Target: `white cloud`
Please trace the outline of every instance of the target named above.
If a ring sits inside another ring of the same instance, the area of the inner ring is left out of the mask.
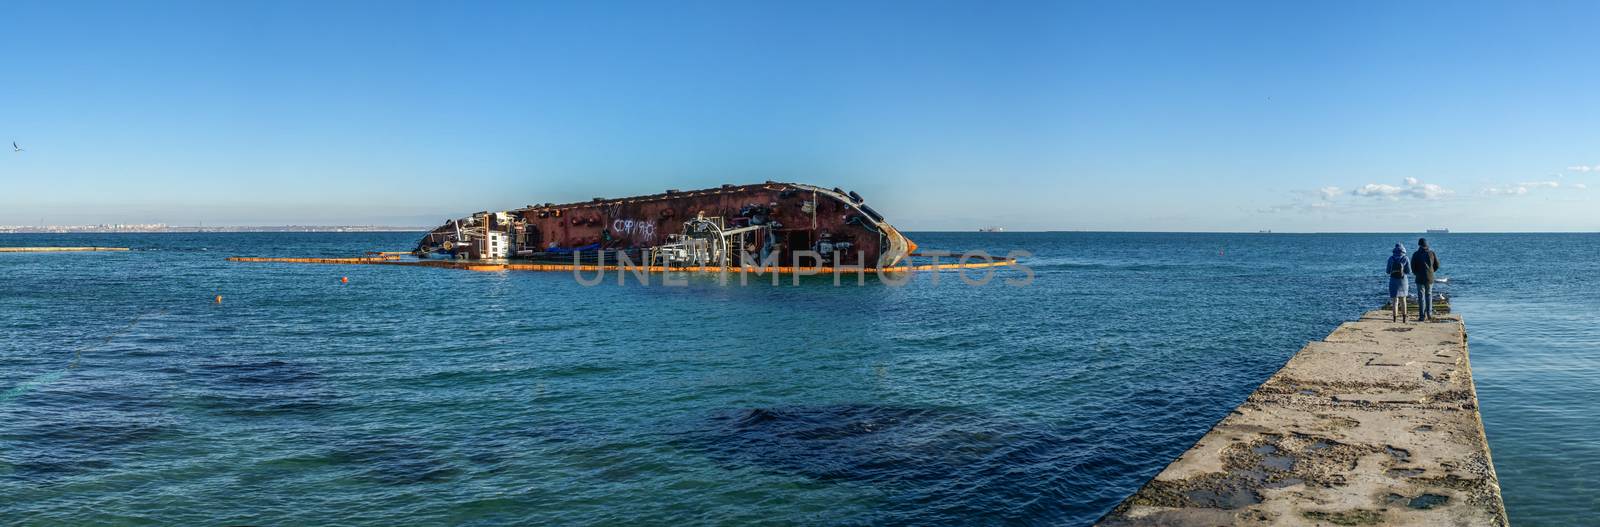
[[[1311,191],[1293,191],[1297,198],[1295,202],[1257,209],[1259,213],[1307,212],[1332,210],[1339,205],[1338,199],[1345,194],[1344,190],[1337,186],[1327,186]]]
[[[1407,189],[1408,194],[1421,199],[1432,200],[1442,198],[1454,193],[1448,190],[1436,184],[1420,184]]]
[[[1522,195],[1528,193],[1528,188],[1520,186],[1509,186],[1507,187],[1488,187],[1482,190],[1484,194],[1493,195]]]
[[[1544,188],[1553,189],[1565,189],[1584,190],[1588,188],[1586,184],[1580,183],[1564,183],[1554,180],[1549,181],[1542,181],[1524,182],[1512,185],[1485,187],[1483,193],[1489,195],[1515,196],[1528,194],[1531,190]]]
[[[1359,196],[1383,198],[1394,200],[1402,198],[1412,198],[1426,200],[1434,200],[1441,199],[1455,193],[1436,184],[1425,183],[1414,177],[1406,177],[1404,181],[1405,187],[1379,183],[1370,183],[1353,190],[1352,194]]]
[[[1362,206],[1350,200],[1340,200],[1345,196],[1356,196],[1390,200],[1410,199],[1425,200],[1438,200],[1454,194],[1453,190],[1446,189],[1436,184],[1426,183],[1414,177],[1404,178],[1404,186],[1381,183],[1371,183],[1348,190],[1338,186],[1325,186],[1312,191],[1293,191],[1298,198],[1292,203],[1257,209],[1263,213],[1304,212],[1334,212],[1358,209]]]
[[[1574,172],[1600,172],[1600,164],[1595,165],[1579,165],[1567,167],[1567,171]]]
[[[1394,185],[1370,183],[1352,191],[1353,194],[1360,196],[1393,197],[1401,193],[1404,190]]]

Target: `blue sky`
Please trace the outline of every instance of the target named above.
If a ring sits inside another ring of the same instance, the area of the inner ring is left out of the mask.
[[[893,222],[912,231],[997,225],[1015,229],[1227,231],[1412,231],[1434,226],[1487,231],[1600,230],[1600,25],[1600,3],[1250,2],[837,3],[823,2],[544,2],[484,3],[156,2],[152,4],[28,2],[8,5],[0,22],[0,137],[23,145],[0,162],[0,223],[429,224],[470,211],[772,179],[857,189]]]

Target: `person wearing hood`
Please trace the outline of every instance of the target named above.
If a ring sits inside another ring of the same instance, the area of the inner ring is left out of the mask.
[[[1435,273],[1440,267],[1439,261],[1436,255],[1429,246],[1426,238],[1419,238],[1417,252],[1411,257],[1411,267],[1418,289],[1419,314],[1418,320],[1431,320],[1433,316],[1432,287],[1435,281]]]
[[[1404,246],[1398,243],[1393,247],[1392,256],[1387,260],[1386,268],[1389,278],[1389,285],[1388,292],[1391,305],[1392,322],[1404,322],[1407,315],[1407,308],[1406,304],[1408,295],[1406,277],[1411,271]]]

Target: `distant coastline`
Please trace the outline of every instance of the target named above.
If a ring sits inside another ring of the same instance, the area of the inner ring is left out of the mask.
[[[401,232],[426,231],[423,227],[386,226],[370,225],[292,225],[270,226],[171,226],[163,224],[103,224],[95,225],[0,226],[0,233],[36,233],[59,234],[90,233],[218,233],[241,232]]]

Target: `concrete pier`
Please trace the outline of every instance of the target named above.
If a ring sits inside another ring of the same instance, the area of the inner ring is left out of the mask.
[[[1388,309],[1368,312],[1358,320],[1341,325],[1322,341],[1309,343],[1184,454],[1099,522],[1105,526],[1327,525],[1502,526],[1508,524],[1480,417],[1469,363],[1465,328],[1458,315],[1444,314],[1435,322],[1392,323]]]

